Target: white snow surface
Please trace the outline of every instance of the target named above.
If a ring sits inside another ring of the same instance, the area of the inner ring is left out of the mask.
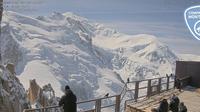
[[[167,73],[174,73],[175,61],[179,60],[178,56],[165,45],[158,41],[155,36],[145,34],[137,35],[126,35],[105,27],[101,24],[90,21],[85,18],[76,15],[72,13],[54,13],[50,16],[39,16],[36,18],[29,17],[13,12],[4,12],[2,27],[1,48],[3,64],[9,62],[15,64],[18,77],[26,90],[29,86],[29,79],[36,79],[37,83],[41,86],[51,83],[57,97],[63,95],[62,91],[65,85],[69,85],[78,97],[79,100],[91,99],[95,97],[101,97],[108,93],[111,95],[118,94],[121,90],[125,81],[128,77],[132,80],[134,80],[164,76]]]

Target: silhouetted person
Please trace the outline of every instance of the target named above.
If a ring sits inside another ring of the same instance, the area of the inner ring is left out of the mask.
[[[61,97],[61,100],[59,102],[59,106],[63,106],[64,112],[77,112],[77,107],[76,103],[77,99],[75,95],[71,90],[69,86],[65,86],[65,95]]]
[[[108,97],[109,95],[109,93],[108,93],[103,97]]]
[[[181,90],[181,83],[180,79],[177,79],[176,77],[175,82],[175,86],[178,90],[179,89],[180,92]]]
[[[179,112],[187,112],[187,108],[182,101],[179,106]]]
[[[174,94],[173,93],[172,99],[171,97],[169,107],[172,112],[178,112],[178,109],[180,101],[178,97]]]
[[[131,82],[130,81],[129,77],[127,80],[127,83]]]
[[[172,98],[175,102],[175,103],[179,105],[180,101],[181,100],[177,97],[179,96],[176,96],[174,93],[172,97]]]
[[[168,106],[169,106],[167,101],[168,100],[164,99],[160,102],[160,104],[158,108],[158,112],[168,112]]]

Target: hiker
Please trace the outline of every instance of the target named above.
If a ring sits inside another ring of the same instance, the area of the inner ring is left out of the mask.
[[[75,95],[71,90],[69,86],[65,86],[65,95],[61,97],[60,101],[59,102],[59,106],[63,106],[64,112],[77,112],[77,104],[76,103],[77,99]]]
[[[173,112],[178,112],[179,104],[180,101],[178,97],[174,94],[173,95],[171,99],[170,98],[169,110],[171,110]]]
[[[159,107],[158,108],[158,112],[168,112],[168,104],[167,99],[163,99],[160,103]]]
[[[179,106],[179,112],[187,112],[187,108],[182,101]]]
[[[175,85],[178,90],[179,88],[180,93],[181,91],[181,84],[182,86],[180,79],[176,79],[175,81]]]
[[[173,77],[173,74],[171,72],[170,77]]]
[[[128,79],[127,77],[127,83],[131,82],[130,81],[129,77]]]

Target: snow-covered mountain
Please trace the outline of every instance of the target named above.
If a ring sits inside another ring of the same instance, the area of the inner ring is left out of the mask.
[[[136,79],[137,80],[143,78],[151,78],[156,77],[165,76],[165,74],[174,73],[174,69],[175,61],[179,59],[178,58],[168,47],[157,40],[155,36],[143,34],[140,35],[131,36],[129,35],[123,35],[123,38],[121,35],[112,37],[113,38],[106,38],[108,37],[101,38],[97,37],[94,39],[97,46],[100,46],[107,49],[111,50],[114,54],[114,56],[112,60],[114,70],[118,72],[117,73],[121,74],[121,76],[125,81],[130,76],[132,80]]]
[[[40,16],[36,18],[29,17],[13,12],[4,12],[2,27],[1,48],[3,63],[13,63],[16,67],[16,74],[26,89],[29,87],[29,80],[36,79],[37,82],[41,87],[49,83],[50,83],[55,91],[56,96],[60,96],[63,94],[62,90],[66,84],[70,85],[73,90],[80,100],[90,99],[96,97],[103,97],[106,93],[115,94],[120,92],[124,83],[128,77],[132,80],[165,76],[166,73],[174,73],[175,61],[179,59],[178,56],[165,45],[157,40],[155,36],[143,34],[139,35],[126,35],[109,28],[104,27],[102,24],[95,23],[72,13],[54,13],[50,16]]]
[[[110,92],[110,94],[114,94],[120,91],[123,84],[119,78],[118,74],[113,71],[112,63],[111,62],[113,55],[112,53],[96,46],[92,44],[92,38],[95,33],[93,31],[97,31],[96,27],[90,25],[88,21],[72,14],[68,13],[63,14],[55,13],[50,17],[39,17],[39,19],[28,17],[12,12],[5,12],[3,17],[3,22],[1,42],[2,49],[2,57],[3,63],[13,63],[16,67],[16,73],[26,89],[29,87],[29,79],[35,79],[41,87],[47,83],[51,83],[53,88],[55,91],[56,96],[60,96],[63,94],[62,89],[66,84],[70,85],[80,100],[93,98],[94,97],[104,96],[105,92]],[[101,35],[101,30],[97,32]]]

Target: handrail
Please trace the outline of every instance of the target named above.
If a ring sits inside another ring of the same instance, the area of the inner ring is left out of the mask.
[[[119,95],[113,95],[111,96],[99,98],[88,100],[81,101],[77,102],[77,104],[86,103],[95,101],[101,99],[101,100],[106,99],[112,98],[117,96]]]
[[[181,78],[176,78],[180,81],[181,85],[181,88],[187,85],[190,85],[192,77],[190,76],[186,76]],[[176,80],[174,84],[177,86],[176,84],[178,83],[176,81],[178,80]]]
[[[139,80],[131,81],[128,83],[134,83],[138,81],[138,82],[142,82],[150,80],[163,79],[168,77],[158,77],[160,78],[152,78]],[[171,76],[167,76],[169,77]]]
[[[24,112],[28,111],[32,111],[41,110],[54,108],[58,108],[61,107],[57,105],[55,106],[50,106],[39,108],[29,109],[25,109]]]
[[[183,80],[190,79],[192,77],[190,76],[184,76],[186,77],[178,78],[178,79],[182,81]]]
[[[161,90],[161,86],[163,85],[167,85],[166,88],[166,90],[170,90],[169,89],[170,82],[171,83],[175,81],[170,81],[170,76],[167,76],[169,77],[165,77],[155,78],[141,80],[128,82],[125,83],[122,90],[118,95],[114,95],[106,97],[98,98],[89,100],[81,101],[77,102],[77,104],[82,104],[91,102],[95,102],[95,109],[86,110],[84,111],[89,111],[91,110],[96,112],[100,112],[102,108],[110,107],[111,106],[115,106],[115,112],[119,112],[120,110],[120,104],[124,99],[128,91],[134,91],[134,99],[131,99],[132,100],[138,101],[136,100],[139,98],[147,97],[151,96],[153,91],[150,89],[153,87],[157,87],[157,92],[163,92],[163,90]],[[116,103],[111,105],[106,105],[102,107],[101,105],[101,101],[105,99],[113,98],[115,97],[116,99]],[[27,112],[39,110],[45,110],[55,108],[60,108],[60,107],[56,105],[57,106],[50,106],[41,108],[31,109],[26,109],[22,112]],[[147,94],[140,96],[138,94],[139,90],[144,89],[146,89],[147,87]],[[139,87],[139,83],[144,81],[148,81],[148,82],[147,86]],[[134,89],[126,89],[128,88],[128,84],[133,84],[131,83],[135,83],[137,86],[136,85]],[[151,85],[151,81],[155,81],[153,80],[158,80],[158,84],[154,85]],[[165,78],[167,79],[167,82],[163,83],[162,84],[162,79],[166,79]],[[129,101],[130,99],[127,99],[125,101],[125,105],[127,101]],[[80,112],[85,112],[83,111],[82,111]]]

